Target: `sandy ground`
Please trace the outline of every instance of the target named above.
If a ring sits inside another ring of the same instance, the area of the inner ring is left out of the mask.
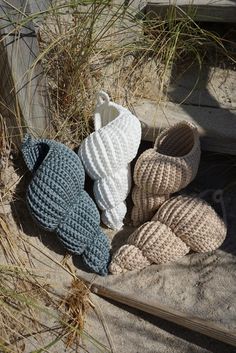
[[[219,250],[206,254],[190,254],[176,262],[160,266],[154,265],[140,271],[136,271],[117,276],[110,275],[106,278],[96,277],[87,273],[79,271],[80,275],[97,283],[146,302],[160,303],[179,310],[190,315],[208,320],[218,325],[236,331],[236,301],[235,297],[236,285],[236,241],[235,234],[236,220],[235,216],[236,206],[234,157],[222,156],[211,153],[205,153],[202,157],[198,175],[194,182],[188,188],[188,192],[206,193],[205,197],[222,216],[222,205],[216,204],[211,200],[212,190],[220,189],[225,191],[223,199],[228,226],[227,238]],[[120,352],[216,352],[236,352],[236,349],[199,334],[157,318],[114,303],[99,299],[99,303],[108,324],[114,343],[115,351]],[[133,231],[132,227],[128,227],[114,236],[112,242],[114,250],[125,241],[129,233]],[[87,324],[96,329],[97,325],[90,316]],[[104,334],[98,330],[98,336],[101,341],[105,340]]]
[[[160,266],[154,265],[140,271],[136,271],[117,276],[110,275],[104,278],[90,273],[82,266],[78,257],[69,258],[68,262],[78,275],[143,301],[164,304],[188,314],[211,321],[220,326],[236,331],[236,241],[235,237],[236,221],[236,178],[235,157],[204,153],[197,178],[188,188],[188,192],[195,192],[200,193],[209,189],[224,189],[224,203],[226,211],[228,227],[227,239],[219,250],[208,254],[190,254],[176,262]],[[92,294],[92,299],[98,311],[91,310],[88,314],[86,322],[86,330],[105,347],[97,348],[93,339],[91,343],[87,337],[83,338],[83,348],[77,351],[91,352],[152,353],[189,353],[193,352],[206,353],[236,352],[236,348],[230,346],[155,317],[104,299]],[[64,293],[71,280],[71,276],[58,265],[64,259],[65,251],[58,243],[55,235],[44,232],[38,228],[32,220],[26,208],[24,197],[25,188],[28,182],[28,178],[24,178],[17,184],[15,197],[7,209],[9,224],[22,233],[28,243],[27,248],[28,254],[24,253],[23,245],[18,243],[18,250],[25,257],[25,261],[30,258],[31,266],[39,271],[46,281],[52,284],[60,293]],[[112,240],[113,251],[122,244],[133,230],[132,226],[127,226],[115,235],[112,231],[107,232]],[[25,352],[30,353],[53,337],[46,334],[26,345]],[[46,351],[53,352],[76,352],[76,348],[66,349],[61,342]],[[207,199],[218,212],[222,214],[221,206],[213,202],[209,191]],[[49,257],[53,258],[56,262],[51,261]],[[91,189],[90,182],[87,187]]]
[[[133,309],[128,308],[97,297],[95,303],[100,306],[109,329],[109,334],[112,340],[114,352],[145,353],[203,353],[212,352],[216,353],[227,352],[236,352],[234,348],[205,337],[197,333],[180,327],[158,318]],[[95,316],[91,314],[88,319],[87,323],[87,327],[90,331],[95,333],[95,337],[101,342],[110,347],[106,334],[100,321]],[[85,346],[89,352],[100,352],[94,346],[85,341]]]

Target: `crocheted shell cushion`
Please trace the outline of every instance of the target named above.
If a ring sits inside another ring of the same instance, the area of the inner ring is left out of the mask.
[[[188,185],[196,176],[200,160],[200,146],[199,135],[196,127],[191,123],[183,121],[172,126],[163,131],[157,138],[155,142],[154,148],[149,149],[140,155],[136,163],[133,176],[136,187],[133,191],[133,196],[134,206],[131,217],[133,221],[134,225],[138,225],[146,221],[151,219],[157,209],[169,196],[169,194],[179,191]],[[137,193],[141,196],[137,202],[138,198]],[[157,201],[153,205],[153,199]]]
[[[139,121],[130,111],[119,105],[110,101],[109,97],[105,92],[100,92],[98,96],[98,101],[94,117],[95,131],[84,140],[79,149],[79,155],[89,176],[95,181],[94,186],[94,193],[97,204],[102,211],[102,222],[112,229],[120,229],[123,224],[123,220],[127,211],[125,200],[130,191],[131,185],[130,168],[129,163],[135,158],[141,139],[141,125]]]
[[[100,221],[100,216],[95,204],[89,196],[83,189],[84,187],[85,175],[83,166],[78,156],[71,150],[64,145],[53,140],[39,139],[34,139],[28,135],[24,139],[22,146],[22,151],[25,162],[29,170],[33,173],[33,177],[28,187],[26,198],[29,209],[33,217],[41,227],[49,231],[55,231],[59,239],[68,250],[77,255],[81,255],[86,265],[92,270],[103,275],[107,273],[109,258],[110,247],[109,240],[99,227]]]
[[[131,217],[133,222],[133,226],[137,226],[146,221],[151,219],[158,208],[169,198],[169,194],[162,195],[154,194],[150,194],[144,190],[136,186],[134,186],[132,193],[132,198],[134,205],[132,209]]]
[[[217,249],[223,242],[226,236],[227,231],[224,223],[209,204],[199,198],[188,196],[179,196],[166,201],[159,209],[150,222],[147,222],[137,229],[129,238],[126,245],[122,246],[114,255],[111,263],[109,267],[110,272],[114,274],[136,269],[141,269],[153,263],[160,264],[175,260],[185,255],[191,250],[203,253]]]

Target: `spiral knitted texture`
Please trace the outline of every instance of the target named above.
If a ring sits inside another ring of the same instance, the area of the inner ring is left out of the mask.
[[[102,220],[109,228],[116,229],[120,229],[123,224],[123,220],[127,211],[125,200],[130,191],[131,185],[130,163],[136,155],[141,139],[141,125],[138,119],[128,110],[121,106],[110,101],[108,96],[105,92],[100,92],[98,98],[98,102],[95,113],[95,131],[84,140],[79,150],[79,155],[89,176],[95,181],[94,186],[94,194],[98,206],[102,211]]]
[[[175,260],[187,254],[191,250],[201,253],[209,252],[218,248],[223,242],[226,236],[226,226],[213,209],[213,208],[204,201],[198,198],[190,196],[179,196],[167,200],[159,209],[150,222],[147,222],[137,229],[129,238],[126,245],[123,245],[114,255],[109,268],[111,273],[115,274],[124,272],[129,270],[140,269],[154,263],[161,264]]]
[[[81,256],[86,265],[92,270],[102,275],[106,275],[110,254],[109,256],[110,247],[109,240],[99,227],[100,220],[100,216],[95,204],[89,196],[83,189],[84,187],[85,175],[83,166],[78,156],[71,150],[64,145],[53,140],[41,139],[34,139],[27,134],[22,145],[22,151],[25,162],[29,170],[33,173],[33,177],[28,187],[26,198],[29,209],[33,217],[41,227],[49,231],[56,232],[59,239],[68,250],[73,253]]]
[[[141,154],[136,163],[134,171],[134,181],[136,185],[133,190],[132,195],[134,205],[131,216],[134,226],[138,225],[150,219],[161,204],[168,199],[170,194],[179,191],[185,187],[195,178],[198,168],[200,160],[200,148],[199,135],[196,127],[191,123],[183,121],[176,124],[162,132],[157,138],[155,142],[154,148],[147,150]]]

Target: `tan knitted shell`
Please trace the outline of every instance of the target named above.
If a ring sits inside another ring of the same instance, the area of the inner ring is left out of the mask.
[[[185,244],[182,240],[175,236],[175,234],[165,225],[157,221],[155,222],[150,221],[144,224],[131,235],[128,240],[128,244],[120,248],[115,254],[109,268],[110,272],[114,274],[124,272],[128,270],[142,269],[153,263],[160,264],[165,263],[183,256],[188,253],[190,249]]]
[[[223,222],[218,216],[211,206],[201,199],[189,196],[179,196],[166,201],[160,208],[150,222],[146,223],[137,229],[129,238],[126,245],[122,246],[114,255],[109,268],[110,272],[114,274],[124,272],[128,270],[141,269],[153,263],[160,264],[175,260],[183,256],[188,253],[190,249],[199,252],[206,252],[217,249],[223,242],[226,236],[226,228]]]
[[[211,206],[204,201],[196,197],[186,196],[179,196],[169,200],[162,205],[155,215],[152,220],[157,220],[165,224],[182,240],[194,251],[199,252],[206,252],[217,249],[223,242],[226,236],[227,229],[224,223]]]
[[[187,186],[196,176],[200,159],[200,148],[199,135],[197,129],[193,124],[183,121],[165,130],[157,137],[154,148],[146,150],[137,160],[134,171],[134,181],[137,186],[149,193],[162,195],[176,192]]]
[[[153,217],[156,211],[169,197],[169,195],[160,195],[150,194],[145,191],[142,189],[136,186],[134,186],[132,193],[132,198],[134,205],[132,211],[131,218],[133,222],[133,225],[136,226],[149,220]]]
[[[136,187],[133,192],[134,209],[131,216],[134,226],[151,219],[154,211],[167,199],[169,194],[179,191],[188,185],[196,176],[200,160],[200,146],[199,135],[196,127],[191,123],[183,121],[176,124],[162,132],[156,139],[154,148],[147,150],[141,154],[136,163],[134,170],[134,180]],[[153,199],[156,199],[156,209],[154,208]],[[140,196],[140,201],[138,202],[138,196]],[[137,188],[141,189],[138,193]]]

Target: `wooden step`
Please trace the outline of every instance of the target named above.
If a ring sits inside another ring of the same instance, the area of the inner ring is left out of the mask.
[[[140,9],[150,17],[160,16],[163,17],[165,16],[170,5],[175,6],[177,10],[177,15],[181,17],[185,16],[185,13],[190,15],[192,17],[197,21],[208,22],[215,22],[236,23],[236,1],[224,0],[215,1],[211,0],[178,0],[174,1],[164,0],[156,1],[158,0],[150,0],[148,1],[134,1],[133,5],[140,10]]]
[[[149,141],[154,141],[159,131],[175,123],[183,120],[192,122],[197,125],[201,138],[201,147],[205,150],[236,155],[236,110],[192,105],[188,104],[184,104],[180,105],[175,103],[169,102],[165,104],[158,104],[154,101],[153,101],[143,99],[138,101],[133,105],[135,113],[142,123],[143,139]]]

